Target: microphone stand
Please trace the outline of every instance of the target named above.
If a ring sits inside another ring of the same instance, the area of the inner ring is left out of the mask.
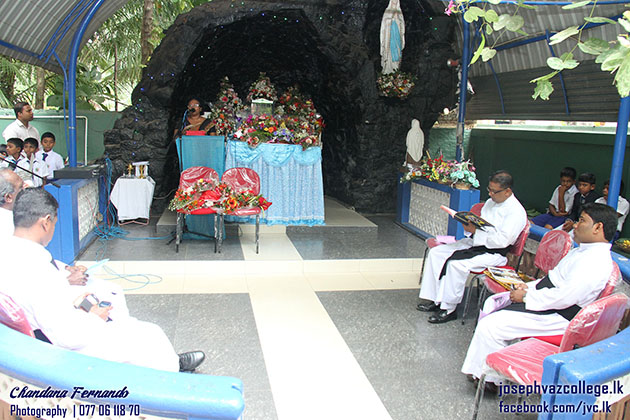
[[[45,178],[37,174],[30,171],[30,170],[26,169],[21,166],[19,166],[20,170],[22,170],[28,173],[41,179],[46,183],[50,184],[60,189],[60,185],[54,182],[50,181],[49,181]],[[15,169],[18,167],[17,163],[13,162],[12,162],[1,156],[0,155],[0,160],[8,163],[10,168],[12,165]]]
[[[180,176],[183,171],[183,145],[181,141],[180,142],[180,148],[175,147],[178,153],[179,160]],[[182,121],[181,124],[179,131],[179,137],[181,140],[183,133],[183,131],[186,125],[186,122],[187,116],[190,110],[187,108],[183,115]]]

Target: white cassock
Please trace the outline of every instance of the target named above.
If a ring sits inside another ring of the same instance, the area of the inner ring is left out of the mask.
[[[595,301],[607,283],[613,268],[610,252],[611,243],[599,243],[583,244],[568,253],[553,270],[548,273],[549,278],[555,287],[536,290],[533,285],[529,285],[525,306],[526,310],[541,311],[566,308],[576,305],[583,307]],[[570,322],[559,314],[542,315],[526,312],[512,311],[508,308],[490,314],[479,321],[469,347],[462,369],[463,373],[480,377],[484,370],[488,373],[485,380],[497,383],[502,379],[485,366],[485,360],[488,355],[505,347],[513,340],[524,337],[562,335]]]
[[[477,229],[472,238],[466,238],[450,244],[441,245],[431,249],[425,262],[425,269],[421,284],[420,298],[442,303],[441,309],[451,311],[461,302],[464,292],[469,271],[479,271],[486,267],[504,265],[507,261],[506,257],[496,253],[486,253],[467,259],[449,261],[445,274],[440,281],[439,276],[446,260],[457,250],[466,249],[475,246],[484,246],[490,249],[502,249],[514,244],[527,222],[526,211],[513,194],[501,203],[496,203],[491,199],[487,199],[481,212],[482,218],[495,226],[491,228],[486,227],[485,231]]]
[[[108,322],[93,314],[75,308],[73,302],[77,296],[71,292],[65,273],[58,270],[52,263],[52,257],[46,249],[35,242],[14,236],[2,242],[0,253],[0,264],[3,268],[3,275],[0,281],[0,291],[6,294],[22,307],[32,328],[41,329],[54,345],[91,356],[113,361],[170,371],[179,371],[179,358],[165,334],[159,326],[130,317],[118,317]],[[19,263],[28,259],[28,263]]]
[[[6,239],[13,235],[14,229],[13,219],[13,215],[12,211],[5,209],[0,207],[0,240],[4,241]]]
[[[121,287],[116,284],[96,279],[89,279],[85,286],[71,286],[68,290],[72,298],[84,293],[92,293],[96,295],[100,301],[108,301],[112,303],[112,309],[109,316],[113,319],[117,319],[121,317],[128,317],[129,313],[124,293]],[[0,207],[0,241],[11,238],[14,232],[13,215],[12,211]],[[66,278],[66,283],[70,272],[66,270],[66,264],[60,261],[56,260],[56,264],[59,270]]]
[[[405,28],[404,19],[399,0],[390,0],[383,16],[380,29],[381,57],[382,74],[392,73],[399,68],[405,43],[404,37],[405,33]]]

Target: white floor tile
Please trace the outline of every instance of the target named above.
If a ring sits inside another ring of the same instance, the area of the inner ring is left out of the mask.
[[[373,284],[369,281],[360,273],[337,273],[333,274],[315,273],[306,273],[305,277],[314,291],[336,291],[359,290],[370,290],[375,288]]]
[[[279,420],[364,419],[387,420],[391,418],[362,370],[304,276],[263,277],[247,279],[250,296]]]
[[[255,235],[252,233],[246,233],[240,238],[240,242],[244,257],[246,261],[254,260],[258,261],[293,260],[301,261],[302,259],[299,253],[286,234],[270,234],[260,237],[260,242],[259,253],[256,255],[255,242]]]
[[[242,275],[225,276],[201,275],[186,275],[183,285],[183,293],[246,293],[248,292],[246,276]]]
[[[362,274],[365,280],[375,289],[410,289],[419,288],[419,272],[414,271],[412,272],[385,272],[363,273]]]

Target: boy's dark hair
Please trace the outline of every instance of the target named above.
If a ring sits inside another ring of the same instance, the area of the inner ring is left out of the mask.
[[[30,138],[26,138],[23,142],[24,145],[29,144],[33,145],[36,149],[39,148],[39,143],[37,139],[36,138],[28,137]]]
[[[592,173],[583,173],[579,176],[578,181],[579,182],[583,182],[588,183],[592,185],[595,185],[596,183],[596,176]]]
[[[7,140],[7,144],[11,143],[12,144],[16,147],[20,148],[20,150],[23,150],[23,147],[24,143],[22,139],[18,138],[10,138]]]
[[[502,189],[511,188],[513,187],[513,178],[510,173],[504,170],[498,170],[491,175],[489,179],[490,182],[494,182],[498,184]]]
[[[27,188],[18,193],[16,197],[13,209],[13,220],[15,227],[28,228],[32,227],[39,219],[48,216],[55,217],[57,214],[58,204],[55,198],[49,192],[42,188]]]
[[[620,180],[620,184],[619,195],[623,195],[624,191],[624,184],[622,180]],[[606,187],[609,187],[610,183],[610,180],[606,180],[603,185],[604,189]]]
[[[577,175],[576,169],[572,167],[566,167],[562,169],[560,173],[560,177],[568,177],[573,180],[575,180]]]
[[[18,117],[18,113],[23,112],[23,108],[28,105],[30,104],[26,102],[17,102],[14,106],[14,111],[16,118]]]
[[[617,230],[618,218],[616,210],[607,205],[598,203],[587,203],[582,208],[582,212],[588,214],[594,223],[602,223],[604,231],[605,239],[608,241],[612,241]]]
[[[42,141],[45,138],[52,138],[56,143],[56,138],[54,134],[51,132],[46,132],[42,134],[40,138]]]

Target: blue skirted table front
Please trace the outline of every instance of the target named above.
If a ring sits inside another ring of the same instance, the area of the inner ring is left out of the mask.
[[[261,194],[273,204],[261,216],[261,223],[288,225],[306,225],[311,226],[324,224],[324,209],[323,182],[321,164],[321,147],[313,147],[303,150],[300,145],[263,143],[254,148],[249,147],[247,143],[239,141],[227,141],[225,170],[235,167],[247,167],[253,169],[259,174],[261,182]],[[253,218],[246,218],[227,216],[225,220],[240,221],[247,219],[256,220]]]

